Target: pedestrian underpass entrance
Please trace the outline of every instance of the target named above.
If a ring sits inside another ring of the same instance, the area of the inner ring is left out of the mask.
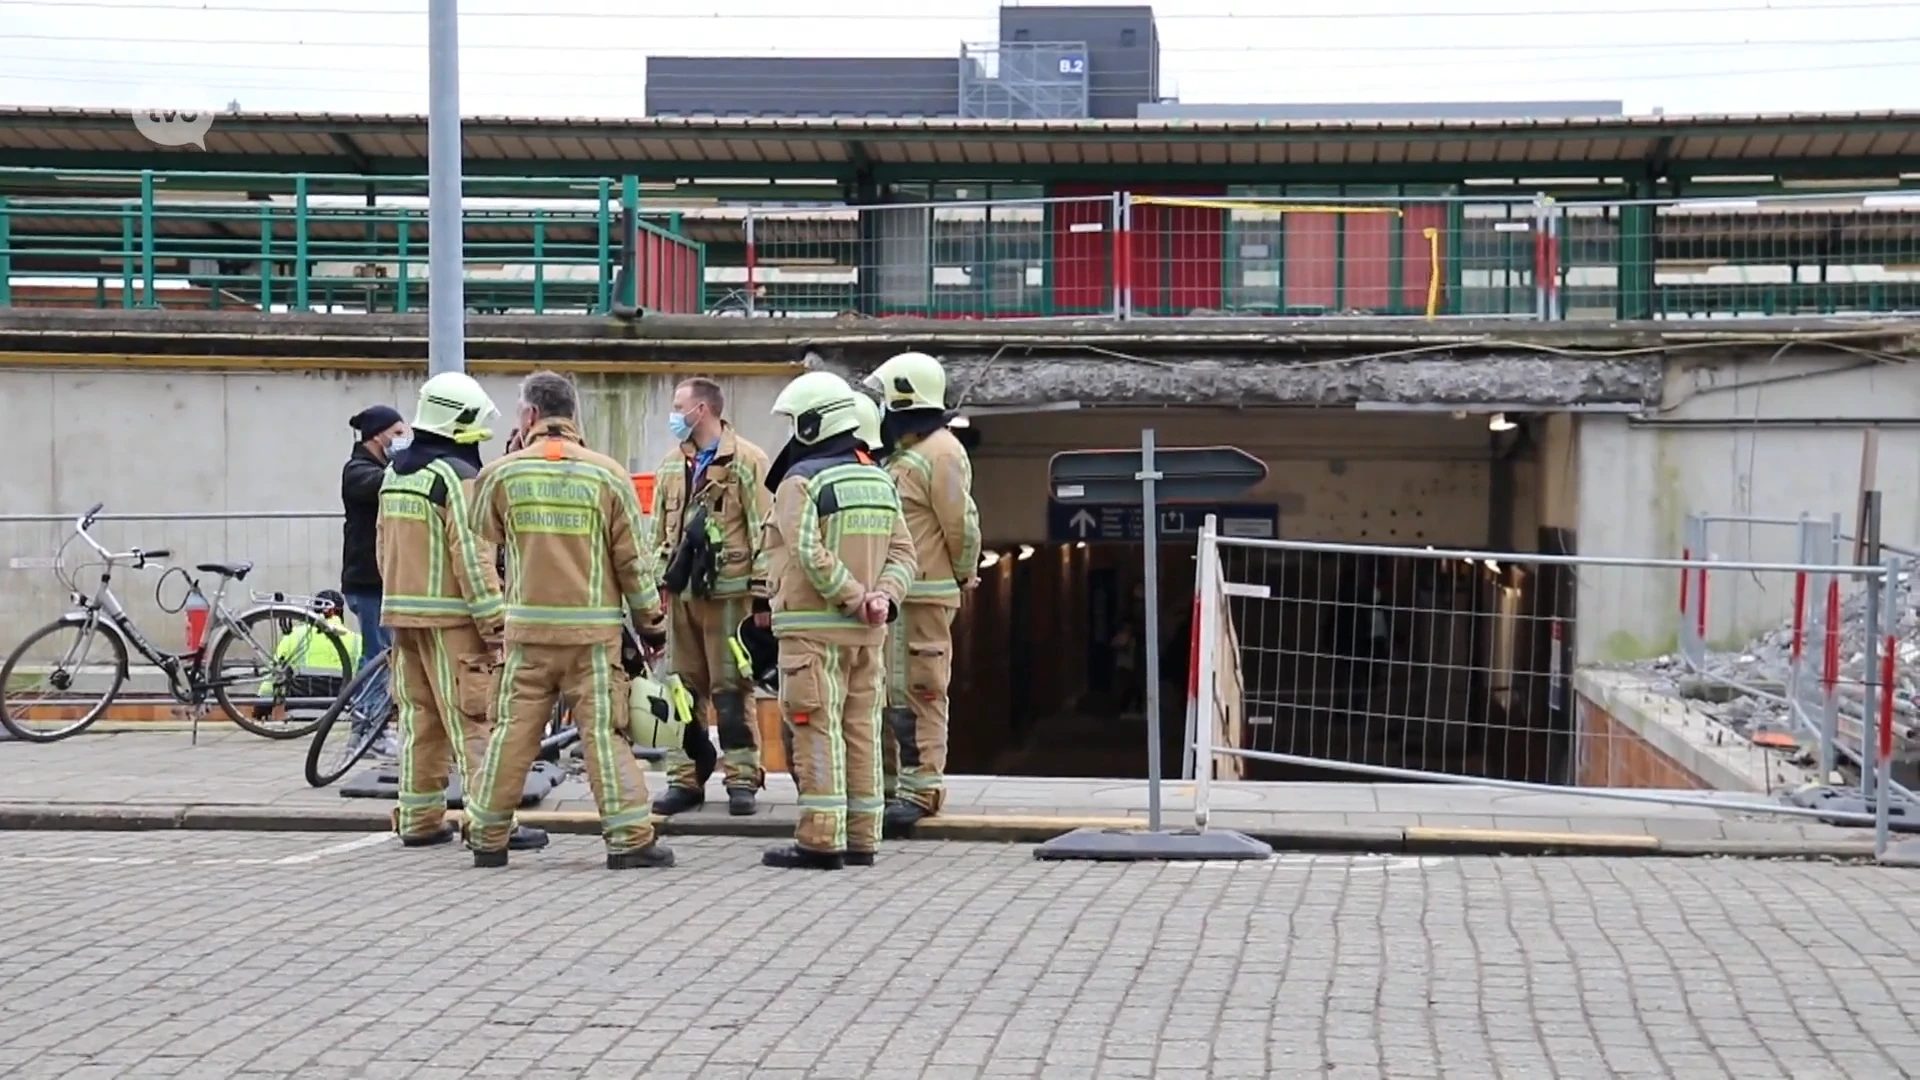
[[[1494,432],[1483,416],[1188,409],[975,416],[969,436],[986,543],[979,584],[957,619],[949,771],[982,774],[1136,778],[1146,776],[1145,599],[1139,507],[1095,502],[1073,505],[1048,498],[1047,461],[1060,451],[1138,445],[1142,428],[1153,427],[1161,447],[1231,445],[1265,461],[1269,477],[1250,491],[1214,502],[1160,506],[1161,747],[1169,774],[1178,773],[1187,690],[1197,534],[1206,514],[1216,515],[1223,533],[1257,540],[1296,536],[1394,544],[1484,544],[1490,535],[1542,540],[1538,438],[1528,419]],[[1329,657],[1377,652],[1370,610],[1388,602],[1376,589],[1413,588],[1417,573],[1386,561],[1342,566],[1278,562],[1253,568],[1276,594],[1310,597],[1320,613],[1308,633]],[[1303,672],[1303,691],[1320,699],[1304,713],[1314,723],[1326,723],[1343,695],[1336,681],[1356,677],[1351,665]],[[1480,592],[1426,589],[1427,603],[1467,606],[1499,603],[1500,586]],[[1416,663],[1379,671],[1410,695]],[[1541,582],[1524,576],[1506,584],[1528,598]],[[1285,770],[1262,778],[1356,779]]]

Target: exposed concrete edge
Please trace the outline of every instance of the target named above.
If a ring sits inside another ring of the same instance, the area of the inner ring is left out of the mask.
[[[1878,861],[1883,866],[1920,869],[1920,840],[1907,840],[1890,844],[1887,851],[1881,855]]]
[[[1233,830],[1270,844],[1276,851],[1369,854],[1525,856],[1696,857],[1715,856],[1769,859],[1872,859],[1871,841],[1679,841],[1638,834],[1567,833],[1445,828],[1356,826],[1341,828],[1244,828]],[[87,831],[91,832],[198,831],[322,833],[388,831],[394,826],[391,807],[327,810],[235,805],[138,806],[67,804],[0,804],[0,831]],[[1042,843],[1079,828],[1142,829],[1142,819],[1070,816],[950,815],[923,821],[913,832],[913,839],[1022,844]],[[792,824],[763,815],[752,818],[694,815],[676,819],[654,818],[662,836],[790,837]],[[593,812],[525,810],[518,817],[522,823],[564,835],[598,835],[600,822]],[[460,811],[450,811],[449,821],[462,821]]]
[[[1751,773],[1716,759],[1714,755],[1688,741],[1684,735],[1656,718],[1649,706],[1663,704],[1705,724],[1717,723],[1686,699],[1674,699],[1648,691],[1637,677],[1629,673],[1605,670],[1581,669],[1575,675],[1575,692],[1600,705],[1612,718],[1687,773],[1717,792],[1735,792],[1762,797],[1771,795],[1763,782],[1757,782]]]

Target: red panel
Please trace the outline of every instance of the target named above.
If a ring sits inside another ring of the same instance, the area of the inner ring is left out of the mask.
[[[1053,308],[1060,312],[1093,312],[1109,310],[1113,298],[1112,253],[1113,245],[1111,201],[1100,201],[1093,196],[1110,196],[1112,189],[1090,184],[1060,184],[1052,187],[1050,196],[1063,200],[1051,204],[1051,288]],[[1098,223],[1099,231],[1074,231],[1074,226],[1087,226]]]
[[[1225,212],[1218,209],[1170,206],[1141,203],[1133,206],[1131,245],[1133,304],[1136,311],[1183,315],[1194,308],[1221,308],[1224,261]],[[1218,199],[1226,194],[1224,185],[1132,185],[1129,189],[1133,195]]]
[[[1344,287],[1341,297],[1342,309],[1381,312],[1392,306],[1392,252],[1393,234],[1401,228],[1401,218],[1398,214],[1378,213],[1340,215],[1344,230],[1342,262],[1344,273]]]
[[[1408,206],[1402,222],[1405,271],[1402,282],[1402,305],[1411,310],[1424,312],[1427,301],[1428,286],[1431,275],[1432,245],[1423,234],[1423,229],[1434,228],[1440,245],[1439,254],[1442,276],[1447,256],[1447,207],[1443,204],[1419,204]],[[1443,308],[1445,301],[1445,281],[1443,276],[1439,286],[1439,293]]]
[[[1282,219],[1285,231],[1284,254],[1281,267],[1283,276],[1283,302],[1286,307],[1317,307],[1332,308],[1336,302],[1338,271],[1338,215],[1319,213],[1286,213]]]
[[[661,241],[657,233],[647,232],[642,235],[643,242],[640,249],[641,279],[645,286],[643,304],[655,310],[660,310],[664,299],[659,270],[659,261]]]
[[[638,232],[635,243],[635,301],[641,307],[667,313],[696,313],[700,310],[702,284],[699,279],[699,251],[693,244],[672,235],[646,230]]]

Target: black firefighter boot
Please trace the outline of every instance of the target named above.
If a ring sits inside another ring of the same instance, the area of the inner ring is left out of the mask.
[[[839,870],[845,866],[845,857],[839,852],[822,852],[802,847],[796,843],[768,848],[763,855],[762,862],[764,866],[786,869]]]
[[[898,799],[888,802],[884,810],[882,829],[884,837],[890,839],[910,839],[913,835],[917,824],[926,817],[932,816],[930,811],[910,801]]]
[[[720,749],[724,753],[752,751],[756,744],[745,695],[737,692],[721,692],[714,695]],[[731,816],[751,816],[756,812],[755,787],[729,785],[728,790],[728,809]]]
[[[696,810],[704,805],[706,784],[717,766],[717,754],[702,722],[697,719],[686,726],[682,750],[693,761],[697,787],[689,788],[677,785],[671,786],[651,804],[653,812],[662,816],[671,816]],[[702,714],[696,699],[694,714],[697,718]]]
[[[917,738],[917,721],[911,708],[887,708],[882,716],[893,736],[898,748],[900,770],[902,775],[919,767],[921,762]],[[924,808],[897,796],[888,800],[884,812],[882,825],[883,837],[890,839],[910,838],[917,823],[930,814]]]
[[[674,853],[667,846],[656,841],[646,847],[622,852],[608,852],[606,859],[606,866],[608,870],[669,868],[675,865]]]

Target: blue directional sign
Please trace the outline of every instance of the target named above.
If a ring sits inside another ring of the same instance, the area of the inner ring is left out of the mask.
[[[1215,515],[1218,532],[1224,536],[1249,539],[1279,539],[1279,505],[1271,503],[1161,504],[1157,511],[1159,538],[1164,542],[1196,539],[1207,515]],[[1097,503],[1064,503],[1048,500],[1048,540],[1053,543],[1138,543],[1144,540],[1144,507],[1137,505]]]

